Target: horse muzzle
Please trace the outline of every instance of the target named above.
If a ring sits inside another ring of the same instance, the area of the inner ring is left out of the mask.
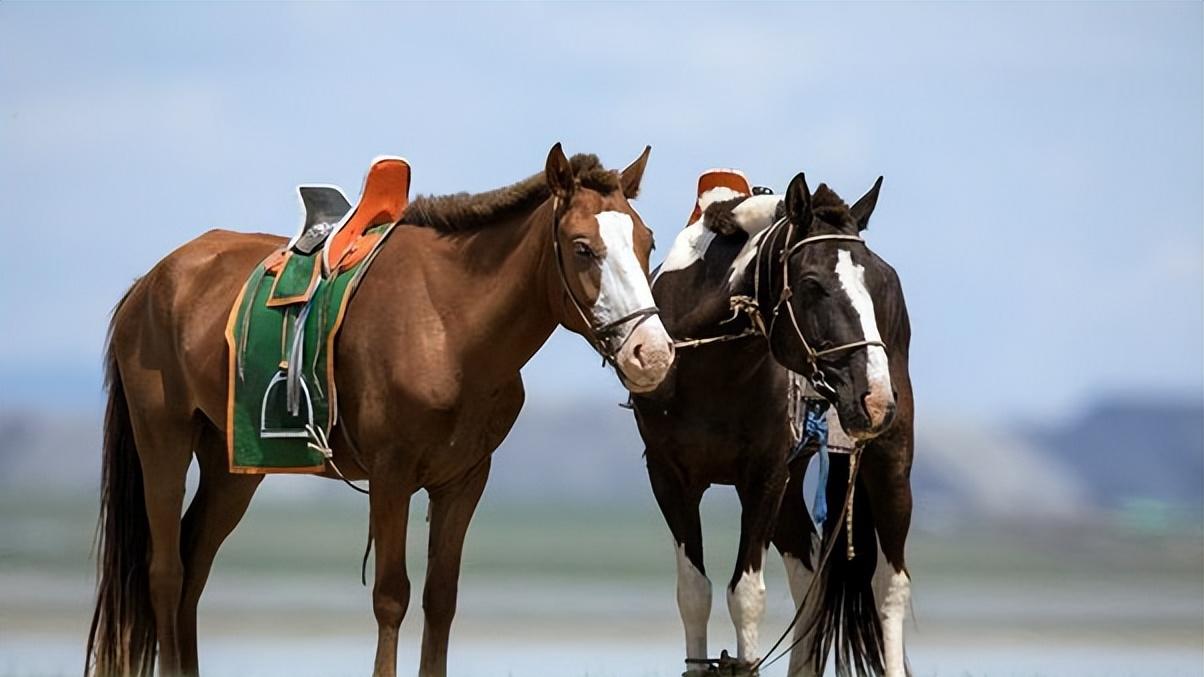
[[[894,421],[896,410],[896,402],[893,392],[888,390],[884,393],[869,392],[860,397],[859,408],[855,416],[848,416],[853,420],[846,424],[842,418],[842,425],[849,436],[860,442],[868,441],[887,430]]]
[[[658,316],[654,316],[640,324],[633,330],[615,356],[616,367],[620,370],[624,383],[628,390],[634,393],[643,393],[656,389],[664,379],[672,365],[675,356],[673,340],[668,334]]]

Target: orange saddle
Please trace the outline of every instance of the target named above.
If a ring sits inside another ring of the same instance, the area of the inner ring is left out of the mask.
[[[321,245],[322,274],[326,275],[354,266],[373,250],[382,234],[365,232],[376,226],[398,221],[407,206],[411,177],[411,165],[402,157],[386,156],[375,159],[366,173],[359,202],[352,207],[338,187],[326,185],[305,185],[297,187],[304,213],[300,230],[283,248],[273,253],[264,263],[269,273],[278,274],[292,254],[309,255]]]
[[[742,171],[734,169],[720,169],[707,170],[701,174],[698,181],[697,196],[693,211],[687,223],[688,226],[699,220],[703,214],[703,197],[714,191],[724,194],[716,197],[720,200],[752,195],[752,187]]]
[[[359,201],[335,228],[326,243],[323,253],[323,270],[328,273],[337,269],[349,267],[357,263],[373,249],[380,235],[365,235],[365,231],[375,226],[399,221],[408,203],[408,196],[411,179],[411,167],[403,157],[385,156],[375,160],[367,172]]]

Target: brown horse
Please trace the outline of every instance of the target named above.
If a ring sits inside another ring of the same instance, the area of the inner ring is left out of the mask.
[[[673,360],[673,345],[655,311],[646,275],[652,235],[628,201],[637,195],[650,148],[622,172],[606,171],[592,154],[566,158],[558,143],[548,155],[545,172],[493,192],[416,199],[383,245],[350,305],[336,350],[341,432],[332,433],[336,463],[353,479],[370,479],[370,529],[376,542],[373,602],[379,631],[374,673],[394,675],[398,632],[411,596],[404,560],[410,495],[425,488],[431,500],[420,675],[444,675],[464,536],[487,479],[492,454],[513,425],[525,397],[519,371],[559,324],[582,335],[614,365],[629,391],[649,391],[659,384]],[[242,517],[263,476],[228,473],[225,443],[227,346],[223,334],[229,310],[252,268],[285,241],[277,236],[211,231],[171,253],[131,287],[114,311],[107,353],[108,406],[105,423],[98,595],[87,651],[95,675],[152,674],[158,652],[161,675],[197,674],[197,605],[217,550]],[[186,472],[195,453],[201,473],[199,488],[181,522]]]

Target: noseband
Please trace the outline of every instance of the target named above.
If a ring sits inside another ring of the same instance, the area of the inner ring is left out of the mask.
[[[563,260],[559,236],[561,223],[558,197],[553,196],[553,240],[556,263],[563,290],[589,331],[586,338],[595,351],[603,358],[604,364],[608,363],[615,368],[620,380],[626,382],[622,371],[617,365],[617,353],[641,324],[659,313],[659,309],[655,306],[641,308],[613,321],[605,323],[595,323],[573,291],[568,279]],[[630,329],[623,334],[621,340],[615,342],[625,324],[634,321]],[[613,343],[615,348],[609,346]]]
[[[770,354],[776,359],[773,350],[772,336],[783,306],[797,337],[802,345],[811,373],[806,376],[817,391],[827,396],[834,397],[836,392],[826,381],[819,365],[819,358],[852,350],[874,346],[885,348],[885,343],[879,340],[860,340],[816,351],[807,340],[797,319],[793,305],[789,303],[793,295],[789,271],[789,259],[807,245],[827,241],[852,241],[865,243],[859,235],[827,234],[807,237],[783,249],[779,255],[782,268],[783,286],[766,327],[763,311],[759,308],[761,266],[763,253],[773,247],[765,245],[771,240],[776,244],[783,225],[787,225],[785,242],[789,243],[794,231],[795,225],[784,217],[772,226],[771,230],[758,246],[755,258],[756,266],[754,273],[754,296],[750,298],[737,296],[732,299],[733,308],[744,311],[750,318],[757,330],[765,336],[768,342]]]

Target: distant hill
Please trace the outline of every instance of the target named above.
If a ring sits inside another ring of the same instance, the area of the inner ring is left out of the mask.
[[[1097,505],[1113,507],[1138,499],[1155,499],[1194,507],[1198,512],[1204,502],[1204,403],[1116,399],[1091,406],[1080,416],[1061,425],[1037,430],[1024,435],[1079,477],[1086,478],[1091,501]]]
[[[998,427],[934,418],[919,423],[913,480],[917,514],[1011,518],[1034,516],[1073,518],[1093,509],[1119,507],[1135,499],[1156,500],[1197,512],[1204,500],[1204,408],[1198,403],[1108,401],[1088,408],[1082,416],[1057,425]],[[650,498],[640,441],[630,412],[592,398],[588,401],[531,401],[496,456],[488,489],[489,500],[511,503],[575,502],[593,504],[647,502]],[[99,414],[0,413],[0,490],[36,486],[47,491],[95,491],[99,476]],[[265,483],[264,497],[347,491],[338,483],[298,478]]]

